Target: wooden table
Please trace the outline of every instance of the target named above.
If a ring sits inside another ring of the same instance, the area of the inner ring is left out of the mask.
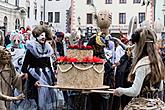
[[[84,110],[86,110],[87,98],[89,93],[98,93],[109,94],[113,94],[113,89],[108,89],[111,87],[107,86],[104,85],[100,87],[88,88],[80,88],[68,87],[64,87],[57,85],[53,86],[45,85],[39,85],[42,87],[46,87],[56,89],[60,89],[64,91],[69,91],[67,90],[72,91],[77,91],[83,93],[81,94],[85,94],[85,95]]]

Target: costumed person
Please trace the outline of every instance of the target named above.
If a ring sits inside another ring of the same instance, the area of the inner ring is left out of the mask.
[[[10,42],[12,42],[5,47],[7,48],[22,48],[20,49],[24,48],[24,45],[22,44],[23,36],[18,30],[13,31],[10,35]]]
[[[130,73],[132,61],[132,54],[131,49],[133,48],[129,47],[128,47],[125,52],[125,53],[120,59],[119,64],[116,69],[115,80],[115,88],[121,87],[126,88],[131,87],[132,83],[127,81],[128,75]],[[113,102],[116,102],[114,103],[113,104],[113,110],[120,110],[120,107],[123,110],[125,106],[129,103],[132,98],[128,96],[124,95],[120,97],[116,96],[114,96]]]
[[[53,50],[49,43],[45,41],[49,38],[51,38],[51,31],[47,26],[43,25],[37,25],[33,30],[32,32],[33,36],[36,40],[31,40],[31,41],[27,43],[26,47],[27,49],[24,61],[23,62],[22,71],[25,75],[27,79],[28,76],[27,88],[26,95],[27,95],[27,99],[34,99],[37,105],[38,109],[39,110],[55,110],[57,106],[56,98],[56,92],[51,88],[42,87],[39,85],[51,85],[51,86],[55,85],[56,81],[55,75],[52,70],[50,58],[53,53]]]
[[[64,33],[62,32],[57,32],[55,33],[56,37],[56,45],[57,51],[59,56],[64,56],[64,43],[63,45]]]
[[[19,30],[21,34],[23,34],[25,30],[25,28],[24,27],[20,27]]]
[[[11,43],[10,38],[10,36],[11,32],[7,32],[6,36],[5,37],[4,44],[5,48],[7,45]]]
[[[31,31],[25,31],[21,34],[23,34],[23,41],[22,41],[25,46],[27,41],[28,42],[31,38]]]
[[[112,65],[114,61],[114,50],[115,46],[113,41],[112,40],[111,41],[112,37],[109,32],[109,28],[112,21],[112,16],[110,12],[106,10],[105,10],[98,12],[97,20],[97,24],[100,29],[100,32],[99,32],[95,35],[92,36],[89,41],[87,45],[92,46],[93,50],[93,55],[100,58],[105,59],[106,59],[105,54],[104,48],[105,49],[106,47],[106,50],[111,51],[111,59],[108,59],[106,63],[105,62],[104,84],[105,85],[107,85],[113,88],[114,86],[114,77],[113,72]],[[108,106],[109,98],[109,94],[103,94],[95,93],[91,93],[88,98],[87,109],[90,110],[107,110]]]
[[[11,54],[11,61],[16,71],[21,74],[21,70],[22,66],[25,53],[25,49],[23,43],[22,45],[23,36],[20,32],[16,31],[15,31],[11,33],[10,38],[11,43],[6,46],[6,48]],[[11,104],[12,108],[12,110],[14,110],[15,106],[18,106],[20,102],[22,102],[22,100],[20,101],[16,101]],[[22,93],[21,92],[20,90],[19,92],[19,88],[18,90],[17,88],[13,90],[13,95],[16,96]],[[23,81],[23,85],[24,87],[25,80]]]
[[[22,44],[23,39],[23,35],[20,33],[15,31],[11,33],[10,38],[11,43],[6,46],[6,47],[9,51],[11,53],[12,57],[11,61],[16,69],[16,71],[20,73],[21,71],[21,69],[25,53],[25,50],[23,42]]]
[[[69,45],[71,45],[70,39],[71,35],[70,33],[66,33],[64,37],[64,53],[65,57],[67,54],[67,50]]]
[[[10,110],[10,101],[14,101],[23,99],[24,97],[23,93],[18,96],[14,96],[16,97],[11,96],[13,92],[14,88],[16,88],[20,90],[22,93],[22,79],[23,75],[16,72],[14,67],[11,61],[11,56],[10,52],[5,48],[6,47],[0,46],[0,110]]]
[[[151,109],[151,108],[155,110],[161,109],[165,109],[165,103],[158,99],[158,92],[160,88],[161,80],[164,80],[165,71],[164,69],[164,65],[156,47],[157,39],[156,34],[152,29],[145,27],[140,27],[142,28],[137,28],[131,37],[132,43],[134,43],[133,58],[133,62],[132,67],[130,73],[128,77],[128,81],[133,82],[132,86],[128,88],[124,88],[120,87],[115,89],[114,91],[114,95],[119,96],[125,95],[133,97],[137,97],[138,98],[133,98],[129,103],[124,109],[125,110],[130,110],[135,109],[133,110],[146,109]]]
[[[118,41],[117,42],[115,41],[116,46],[114,47],[116,47],[115,50],[115,65],[118,66],[119,64],[120,59],[125,53],[125,49],[120,45]],[[120,29],[119,28],[120,34],[119,33],[120,37],[121,42],[122,42],[127,46],[129,41],[127,37],[126,38]]]

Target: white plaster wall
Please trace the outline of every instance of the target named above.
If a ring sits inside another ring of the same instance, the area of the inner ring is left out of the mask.
[[[51,23],[57,31],[67,32],[66,31],[66,10],[70,10],[69,9],[71,5],[71,0],[62,0],[58,1],[54,0],[50,1],[47,0],[46,3],[46,10],[45,17],[46,19],[44,20],[48,21],[48,12],[53,12],[53,22]],[[55,19],[55,12],[60,12],[60,23],[54,23]]]
[[[162,24],[164,25],[164,15],[162,10],[163,8],[164,0],[156,0],[155,14],[155,20],[157,20],[159,18]]]
[[[15,20],[18,18],[20,21],[22,27],[23,23],[22,25],[22,19],[20,14],[19,11],[13,10],[17,8],[15,5],[15,0],[8,0],[8,3],[5,3],[4,0],[1,0],[0,3],[0,26],[3,26],[4,20],[5,15],[7,18],[7,32],[9,32],[15,29]],[[20,3],[19,7],[20,6],[21,7],[25,7],[25,5],[24,0],[20,0],[19,4]]]
[[[30,2],[30,15],[29,19],[26,15],[26,25],[28,25],[32,28],[36,27],[34,26],[37,25],[38,25],[41,20],[41,11],[43,11],[41,7],[45,6],[44,5],[44,0],[29,0]],[[35,20],[34,6],[34,2],[36,1],[37,5],[37,19]],[[43,19],[44,17],[44,11],[43,13]],[[27,5],[26,8],[27,10]]]
[[[141,12],[145,12],[146,7],[145,6],[141,6],[141,2],[140,4],[133,4],[133,1],[131,0],[127,0],[127,3],[125,4],[119,4],[119,0],[112,0],[112,4],[105,4],[105,0],[93,0],[95,6],[97,10],[98,13],[99,10],[103,10],[106,9],[110,11],[111,13],[112,11],[112,26],[117,28],[119,25],[119,13],[126,13],[126,24],[120,25],[120,26],[124,27],[128,27],[129,22],[132,16],[138,16],[138,13]],[[86,4],[86,0],[74,0],[76,3],[76,15],[75,13],[76,20],[80,15],[81,21],[81,27],[86,27],[91,26],[91,24],[89,25],[86,24],[86,14],[89,13],[94,13],[94,7],[91,6]],[[147,9],[147,19],[150,20],[150,4]],[[72,27],[74,28],[78,28],[78,20],[77,20],[76,21],[77,27]],[[97,24],[92,24],[93,27],[97,26],[95,25]],[[95,23],[95,20],[94,21]]]

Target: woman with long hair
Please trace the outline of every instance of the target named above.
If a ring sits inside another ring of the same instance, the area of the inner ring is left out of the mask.
[[[135,45],[133,51],[133,62],[131,71],[128,77],[128,81],[132,82],[133,83],[131,87],[127,88],[122,88],[120,87],[114,90],[114,95],[120,96],[124,94],[125,95],[134,97],[138,96],[140,98],[134,98],[125,108],[125,110],[128,110],[132,108],[134,109],[138,109],[139,108],[135,108],[144,105],[146,108],[144,101],[147,101],[144,99],[156,99],[158,95],[159,88],[162,80],[164,80],[165,71],[164,69],[164,65],[158,52],[157,45],[156,36],[155,32],[151,29],[146,27],[143,27],[136,29],[134,33],[132,34],[131,39],[133,44]],[[162,103],[158,103],[161,104],[159,105],[165,107],[165,104],[159,100]],[[151,104],[150,106],[154,107],[152,106],[155,106]],[[136,106],[137,107],[134,106],[132,105],[136,105]],[[138,106],[137,104],[138,104],[140,105]]]

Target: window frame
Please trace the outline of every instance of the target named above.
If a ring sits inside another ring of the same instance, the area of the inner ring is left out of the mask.
[[[112,4],[112,0],[105,0],[105,4]]]
[[[126,24],[126,13],[122,13],[124,12],[120,13],[119,14],[119,24]],[[125,17],[124,18],[124,16],[125,16]]]
[[[91,13],[87,13],[86,16],[86,23],[89,24],[93,24],[93,14]],[[88,20],[89,19],[91,20]]]
[[[60,12],[55,12],[54,15],[55,19],[54,17],[54,23],[60,23]],[[56,14],[59,13],[58,16],[58,18],[55,17],[57,17]],[[57,19],[58,19],[58,20],[57,21]]]
[[[27,17],[30,18],[30,6],[28,6],[27,9]]]
[[[35,20],[37,20],[37,8],[35,8],[34,11],[35,16]]]
[[[53,22],[53,12],[48,12],[48,22]]]
[[[86,1],[87,5],[92,4],[92,0],[88,0]]]
[[[15,6],[19,7],[19,0],[15,0]]]
[[[127,2],[127,0],[119,0],[119,3],[122,4],[126,4]]]
[[[137,4],[141,3],[141,0],[133,0],[134,5],[135,4]]]
[[[42,22],[43,18],[43,11],[40,12],[41,15],[39,16],[42,18],[40,18]]]
[[[142,23],[144,20],[145,22],[145,12],[140,12],[138,13],[139,23]],[[144,19],[142,21],[141,17],[144,17]],[[142,15],[143,15],[144,16],[142,16]]]

